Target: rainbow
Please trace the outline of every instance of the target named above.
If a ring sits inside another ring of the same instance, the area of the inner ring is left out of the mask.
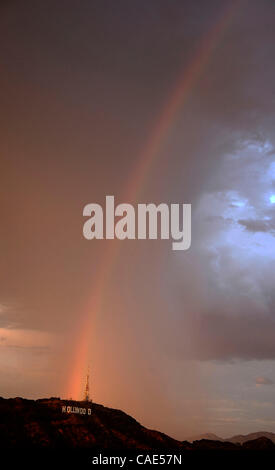
[[[235,0],[228,4],[222,12],[218,22],[212,27],[202,42],[188,68],[182,72],[160,115],[155,124],[146,145],[137,160],[137,164],[129,183],[125,189],[126,202],[134,201],[145,182],[148,175],[171,128],[188,97],[190,92],[201,76],[223,36],[244,0]],[[95,285],[83,314],[80,328],[77,337],[74,356],[72,362],[69,379],[66,388],[66,395],[77,399],[81,398],[82,383],[89,360],[93,326],[96,316],[100,313],[103,296],[111,273],[116,261],[121,245],[117,240],[106,241],[107,247],[99,271]]]

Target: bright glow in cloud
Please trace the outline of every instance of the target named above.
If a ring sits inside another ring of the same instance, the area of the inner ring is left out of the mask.
[[[245,144],[236,155],[226,156],[219,175],[219,185],[225,177],[227,182],[223,182],[228,189],[221,191],[213,191],[203,195],[198,207],[199,216],[205,219],[206,231],[209,235],[207,242],[208,249],[218,255],[218,251],[226,249],[231,251],[231,255],[241,265],[245,259],[255,260],[258,255],[264,263],[264,258],[275,259],[275,239],[274,235],[275,225],[274,215],[270,211],[270,203],[275,203],[275,194],[269,195],[272,187],[275,167],[270,155],[271,151],[270,144],[258,143],[257,145]],[[206,246],[204,239],[204,247]]]
[[[202,195],[197,207],[195,223],[199,225],[199,230],[205,236],[199,241],[202,259],[204,253],[205,261],[209,267],[208,274],[214,288],[213,295],[209,295],[208,304],[204,311],[219,311],[220,315],[225,314],[231,316],[235,313],[239,316],[254,312],[256,316],[270,313],[270,304],[268,299],[272,298],[272,282],[275,282],[273,273],[275,260],[275,215],[271,209],[269,199],[274,181],[273,174],[273,163],[270,145],[260,143],[254,146],[242,144],[236,154],[224,156],[223,161],[208,192]]]

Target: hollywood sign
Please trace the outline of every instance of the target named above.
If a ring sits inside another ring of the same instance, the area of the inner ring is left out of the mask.
[[[91,408],[84,408],[72,406],[63,406],[61,407],[62,413],[75,414],[87,415],[91,415]]]

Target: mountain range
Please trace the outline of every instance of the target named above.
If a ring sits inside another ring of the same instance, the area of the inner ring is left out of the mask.
[[[213,433],[206,433],[187,438],[187,441],[192,442],[204,439],[207,440],[223,442],[230,442],[236,444],[242,444],[249,441],[261,438],[266,438],[273,442],[275,445],[275,433],[263,431],[259,431],[259,432],[250,433],[245,435],[235,435],[229,438],[222,438]]]

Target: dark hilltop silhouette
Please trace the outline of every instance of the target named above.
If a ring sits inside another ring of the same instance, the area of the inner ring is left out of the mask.
[[[133,418],[120,410],[112,409],[98,404],[53,398],[34,400],[19,398],[8,399],[0,398],[0,447],[9,453],[10,458],[18,456],[22,458],[23,452],[27,453],[28,461],[33,453],[58,452],[68,457],[73,451],[89,456],[94,455],[98,451],[105,453],[112,451],[117,455],[123,455],[127,452],[157,452],[163,454],[182,454],[186,462],[194,463],[194,459],[199,455],[205,458],[205,454],[211,455],[211,464],[215,456],[226,453],[226,463],[234,456],[230,463],[235,463],[236,456],[239,462],[245,456],[244,462],[253,455],[253,462],[255,458],[255,451],[259,451],[261,462],[265,453],[275,452],[275,443],[265,435],[259,433],[251,434],[252,439],[245,439],[245,436],[235,436],[231,441],[219,439],[218,436],[208,435],[201,439],[193,440],[193,442],[176,440],[163,433],[145,428]],[[91,409],[90,413],[82,414],[78,413],[79,408]],[[67,412],[67,407],[72,410],[77,412]]]
[[[105,407],[99,404],[66,400],[61,400],[57,398],[30,400],[21,398],[7,399],[0,398],[0,446],[7,448],[31,448],[35,447],[56,449],[61,448],[82,448],[125,449],[182,448],[182,443],[160,432],[146,429],[133,418],[122,411]],[[91,414],[84,415],[72,413],[62,412],[62,406],[91,408]]]

